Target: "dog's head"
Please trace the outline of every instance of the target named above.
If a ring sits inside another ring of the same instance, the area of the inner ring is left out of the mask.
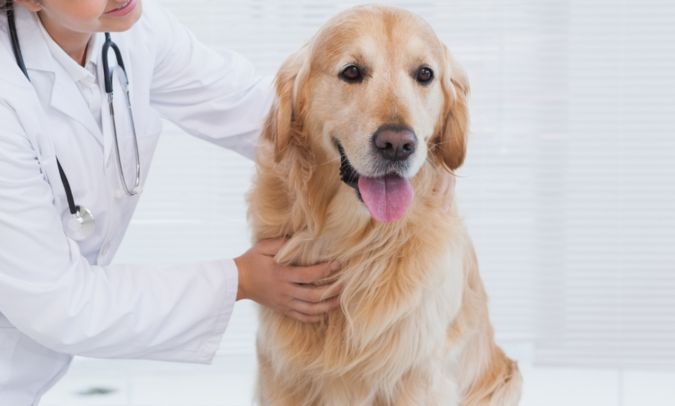
[[[451,171],[459,167],[464,160],[468,119],[466,100],[468,85],[467,78],[427,23],[415,15],[400,9],[367,6],[354,8],[340,14],[328,22],[309,44],[286,61],[277,77],[277,103],[269,116],[264,135],[274,143],[275,160],[282,160],[290,147],[305,149],[305,155],[321,156],[334,161],[343,181],[354,188],[375,219],[384,223],[400,219],[411,204],[414,193],[411,181],[424,165],[443,166]]]

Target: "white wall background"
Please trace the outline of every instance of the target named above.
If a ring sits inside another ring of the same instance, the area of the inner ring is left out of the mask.
[[[671,0],[411,0],[383,3],[403,6],[425,17],[468,71],[472,85],[471,109],[473,121],[469,154],[456,189],[461,209],[476,244],[482,272],[491,300],[491,314],[501,343],[518,354],[522,362],[570,367],[603,368],[629,374],[634,369],[675,369],[675,96],[675,3]],[[248,247],[243,197],[253,171],[251,162],[168,128],[162,139],[141,204],[116,262],[177,262],[235,256]],[[200,39],[217,49],[235,49],[250,58],[262,74],[272,74],[288,54],[302,45],[328,17],[356,2],[299,1],[162,0]],[[256,315],[251,304],[238,305],[222,346],[222,355],[252,354]],[[638,390],[611,397],[616,403],[641,396]]]

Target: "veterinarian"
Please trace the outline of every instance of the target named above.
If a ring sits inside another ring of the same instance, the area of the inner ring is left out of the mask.
[[[262,241],[237,258],[170,267],[139,265],[110,265],[140,197],[161,128],[160,117],[172,121],[192,135],[252,157],[255,140],[273,98],[271,81],[257,79],[250,64],[235,53],[218,54],[202,46],[184,27],[151,0],[15,0],[13,4],[0,0],[0,219],[0,405],[23,406],[36,405],[43,394],[64,374],[74,355],[102,358],[130,358],[203,363],[212,361],[237,299],[248,298],[305,322],[315,322],[337,305],[337,286],[307,286],[336,270],[336,263],[305,267],[282,267],[272,259],[284,240]],[[15,33],[5,15],[8,8],[14,9]],[[128,79],[129,99],[125,90],[125,72]]]

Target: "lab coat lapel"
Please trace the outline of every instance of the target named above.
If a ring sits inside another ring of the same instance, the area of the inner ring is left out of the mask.
[[[37,16],[20,7],[17,10],[17,27],[19,39],[24,59],[29,75],[34,87],[41,90],[37,93],[43,104],[51,107],[68,116],[81,125],[93,136],[98,143],[102,144],[102,137],[101,132],[95,120],[75,83],[69,78],[67,73],[58,62],[54,60],[42,34]]]
[[[72,118],[86,128],[99,144],[103,145],[101,132],[92,114],[82,96],[76,84],[72,82],[65,72],[56,72],[55,78],[51,95],[51,106],[56,109]]]

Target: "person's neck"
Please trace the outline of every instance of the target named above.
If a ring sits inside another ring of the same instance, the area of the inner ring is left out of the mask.
[[[87,47],[93,34],[89,33],[75,32],[67,29],[52,21],[41,12],[39,12],[38,15],[46,31],[57,44],[73,59],[82,66],[84,66],[86,62],[86,57]]]

